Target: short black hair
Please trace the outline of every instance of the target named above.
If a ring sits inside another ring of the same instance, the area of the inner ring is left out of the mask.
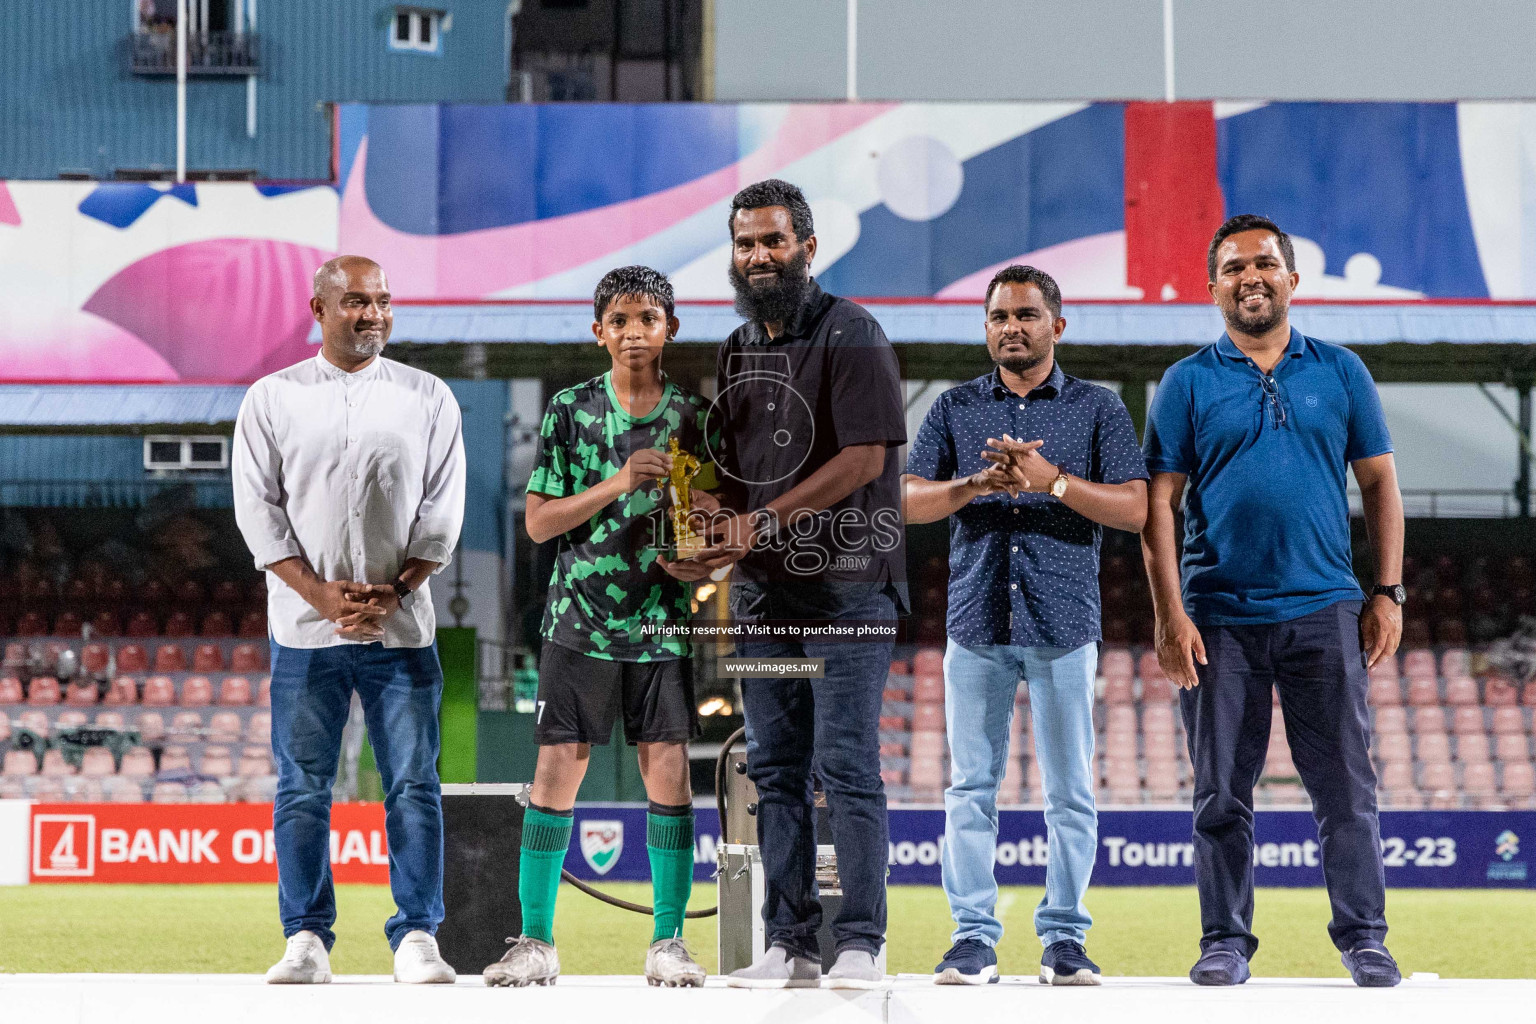
[[[1239,214],[1228,219],[1216,230],[1208,250],[1208,280],[1214,282],[1217,276],[1217,252],[1220,245],[1232,234],[1253,230],[1265,230],[1276,236],[1287,271],[1295,272],[1295,256],[1291,238],[1270,219],[1257,214]]]
[[[986,290],[984,304],[989,306],[995,290],[1004,283],[1034,284],[1039,288],[1046,305],[1054,319],[1061,317],[1061,293],[1057,283],[1051,275],[1033,266],[1014,264],[1001,269],[993,276]]]
[[[674,313],[674,290],[666,276],[647,266],[633,265],[610,270],[600,281],[594,292],[594,319],[600,323],[608,306],[618,298],[627,296],[651,299],[661,305],[669,319]]]
[[[738,210],[780,206],[786,208],[790,215],[792,227],[797,241],[804,241],[815,233],[811,208],[800,188],[780,179],[766,179],[743,188],[733,198],[728,217],[728,232],[734,239],[734,219]]]

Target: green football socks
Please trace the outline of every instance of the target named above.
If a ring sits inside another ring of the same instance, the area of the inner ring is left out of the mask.
[[[647,819],[647,848],[652,874],[654,917],[653,942],[681,936],[687,904],[690,898],[693,878],[694,818],[691,805],[665,806],[652,803]]]
[[[519,894],[522,916],[522,934],[549,943],[553,943],[553,923],[561,871],[573,828],[573,812],[554,813],[531,806],[524,813],[519,871]]]

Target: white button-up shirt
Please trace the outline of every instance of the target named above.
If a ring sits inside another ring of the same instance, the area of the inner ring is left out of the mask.
[[[236,423],[232,463],[235,515],[259,570],[292,556],[304,557],[321,580],[383,584],[395,580],[408,557],[448,564],[458,540],[464,509],[465,465],[459,408],[448,386],[435,376],[381,357],[352,374],[317,356],[256,381],[245,396]],[[268,570],[268,619],[273,638],[285,647],[316,648],[352,643],[335,635],[335,626]],[[385,647],[425,647],[435,639],[435,613],[426,582],[383,623]]]

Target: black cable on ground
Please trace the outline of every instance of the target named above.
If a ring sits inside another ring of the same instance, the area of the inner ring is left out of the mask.
[[[725,784],[730,751],[745,735],[744,726],[732,733],[722,745],[715,767],[716,802],[720,825],[722,845],[729,842],[726,821],[726,789]],[[580,891],[602,902],[617,908],[650,916],[654,915],[654,907],[624,900],[605,893],[579,879],[563,868],[561,874],[562,879]],[[685,912],[685,919],[700,919],[716,916],[719,910],[718,906],[707,909]]]

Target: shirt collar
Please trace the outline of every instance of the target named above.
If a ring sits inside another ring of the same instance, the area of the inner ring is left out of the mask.
[[[1059,396],[1064,386],[1066,376],[1059,363],[1053,360],[1052,370],[1046,379],[1029,392],[1028,397],[1047,397],[1047,390],[1050,397]],[[993,397],[998,398],[1016,397],[1015,393],[1004,384],[1001,378],[999,369],[995,367],[990,374],[982,378]]]
[[[355,380],[368,379],[376,375],[383,357],[378,355],[366,367],[354,372],[348,372],[330,362],[321,350],[316,352],[314,359],[322,376],[332,379],[341,380]]]
[[[1216,343],[1216,352],[1224,358],[1246,363],[1249,359],[1232,341],[1228,332],[1224,331]],[[1306,338],[1296,328],[1292,327],[1285,355],[1290,358],[1300,358],[1306,351]]]

